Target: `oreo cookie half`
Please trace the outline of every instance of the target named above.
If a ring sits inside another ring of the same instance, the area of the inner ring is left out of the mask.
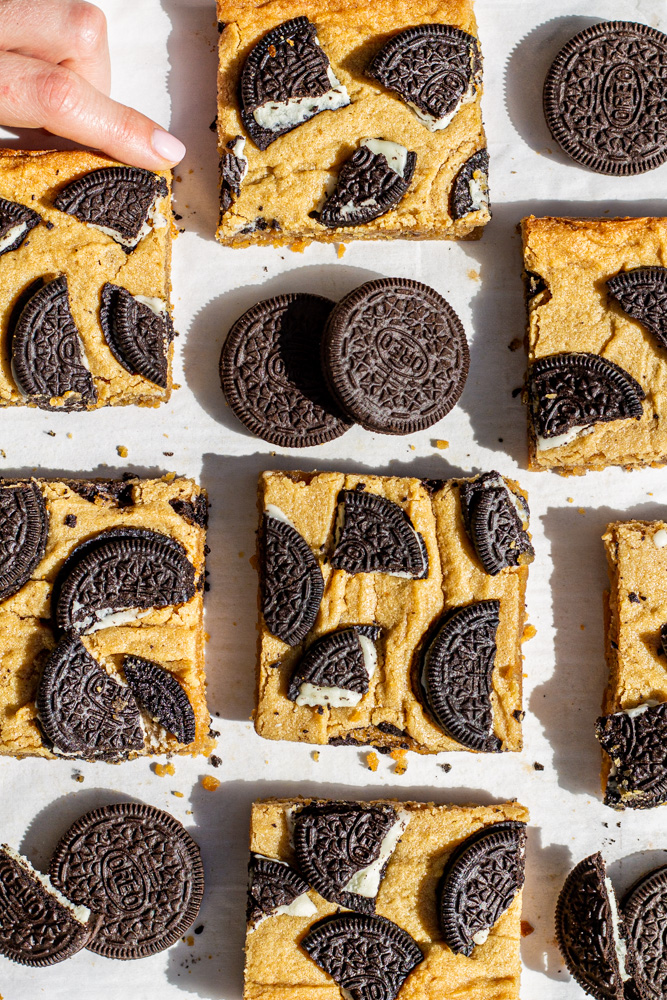
[[[325,110],[335,110],[346,106],[351,102],[346,89],[337,79],[319,42],[315,25],[304,15],[284,22],[267,33],[251,50],[245,61],[240,78],[239,91],[242,123],[258,149],[264,150],[275,140]]]
[[[381,628],[371,625],[355,625],[324,635],[313,643],[295,667],[290,680],[287,697],[299,706],[352,707],[357,705],[368,691],[369,682],[375,671],[377,660],[376,642],[381,633]]]
[[[246,919],[253,930],[267,916],[289,915],[294,916],[312,916],[317,912],[317,908],[308,895],[309,886],[291,866],[281,861],[274,860],[258,854],[251,854],[249,865],[249,875]]]
[[[0,602],[18,592],[30,578],[33,571],[44,555],[49,521],[45,503],[41,491],[35,482],[15,485],[0,484]]]
[[[168,349],[174,334],[173,326],[167,304],[163,299],[132,294],[125,288],[108,283],[102,287],[100,314],[100,322],[105,339],[116,360],[129,372],[137,374],[163,388],[168,385]]]
[[[353,1000],[395,1000],[403,984],[413,970],[424,958],[420,948],[411,936],[395,923],[383,917],[350,913],[344,913],[325,918],[313,925],[300,943],[301,947],[318,966],[331,976],[347,997]]]
[[[220,161],[220,207],[221,215],[227,212],[241,192],[241,185],[248,171],[248,160],[244,152],[246,139],[241,136],[237,136],[227,143],[227,152],[222,155]]]
[[[195,717],[192,705],[184,689],[175,676],[156,662],[136,656],[124,656],[123,671],[128,685],[140,706],[146,711],[157,724],[176,737],[179,743],[186,745],[194,741],[196,733]]]
[[[146,529],[132,528],[117,528],[104,531],[77,546],[62,567],[55,582],[51,600],[52,618],[57,629],[62,632],[84,634],[114,625],[120,625],[138,619],[141,611],[186,603],[195,595],[195,572],[183,546],[170,536]]]
[[[270,633],[291,646],[296,646],[303,640],[315,623],[324,591],[324,582],[320,567],[305,539],[301,536],[281,510],[273,505],[268,505],[264,514],[260,544],[260,573],[261,607],[265,624]]]
[[[569,874],[559,895],[556,912],[556,934],[559,947],[566,965],[572,976],[586,992],[600,1000],[624,1000],[624,986],[632,977],[629,969],[624,922],[619,913],[613,888],[607,875],[601,854],[597,853],[582,860]]]
[[[42,220],[41,216],[35,211],[22,204],[8,200],[0,197],[0,255],[18,249],[22,244],[31,230],[35,228]]]
[[[659,266],[637,268],[620,272],[606,282],[607,291],[627,315],[636,320],[653,335],[661,347],[667,348],[667,268]]]
[[[547,124],[554,138],[571,158],[595,171],[606,174],[633,175],[655,168],[667,159],[667,123],[663,114],[665,78],[667,74],[667,35],[647,25],[625,21],[607,21],[586,29],[570,39],[557,55],[545,80],[543,102]]]
[[[463,326],[449,303],[428,285],[405,278],[386,278],[367,282],[344,297],[331,312],[323,338],[323,368],[331,389],[346,414],[368,430],[388,434],[406,434],[429,427],[447,414],[457,402],[464,388],[469,368],[469,350]]]
[[[144,749],[144,733],[137,704],[131,690],[115,681],[88,652],[77,636],[67,636],[59,642],[47,661],[40,679],[36,699],[39,722],[55,754],[88,760],[121,761],[132,751]]]
[[[232,327],[223,346],[220,362],[220,377],[225,398],[238,419],[256,436],[281,447],[304,447],[321,444],[341,436],[350,426],[326,387],[321,370],[320,354],[322,333],[334,303],[320,296],[300,293],[290,293],[259,302],[240,317]]]
[[[415,530],[409,517],[399,505],[376,494],[366,492],[362,489],[344,489],[339,493],[331,565],[336,569],[344,570],[351,574],[380,572],[400,577],[419,579],[427,578],[429,569],[428,556],[423,536]]]
[[[84,410],[97,401],[97,394],[87,362],[80,337],[70,309],[67,277],[63,275],[39,287],[25,302],[11,333],[11,356],[12,374],[22,395],[44,409]],[[54,399],[63,401],[60,405],[52,403]]]
[[[596,737],[611,760],[612,767],[608,778],[604,803],[615,808],[650,808],[667,802],[667,701],[659,704],[646,704],[598,718],[595,730]]]
[[[665,949],[665,937],[667,930],[667,866],[663,866],[648,873],[632,886],[623,900],[621,907],[625,924],[628,949],[633,959],[634,986],[641,1000],[663,1000],[667,993],[667,953]]]
[[[109,236],[129,254],[139,243],[153,229],[167,228],[169,222],[157,211],[157,202],[169,194],[165,179],[154,173],[137,167],[120,166],[98,169],[86,174],[67,185],[60,191],[54,202],[56,208],[99,230]]]
[[[493,732],[493,712],[491,699],[492,679],[496,653],[496,635],[500,620],[499,615],[500,601],[488,600],[453,609],[446,614],[424,655],[421,683],[428,707],[436,722],[446,734],[468,749],[484,752],[499,752],[503,743]]]
[[[378,218],[397,206],[406,193],[413,177],[417,159],[416,154],[398,143],[380,138],[369,138],[363,140],[358,149],[341,166],[335,190],[326,200],[317,218],[320,223],[328,228],[335,228],[361,225]]]
[[[620,366],[598,355],[589,353],[563,353],[540,358],[530,366],[527,377],[529,401],[538,449],[548,449],[562,446],[581,436],[597,423],[625,419],[640,419],[643,412],[642,402],[645,398],[645,391],[632,376]]]
[[[388,863],[409,821],[408,812],[397,813],[390,805],[363,806],[353,802],[329,802],[308,805],[299,811],[294,818],[293,843],[299,870],[308,883],[326,900],[363,913],[374,913],[377,894]]]
[[[446,863],[438,889],[438,916],[444,939],[455,954],[472,955],[476,945],[485,943],[491,929],[511,904],[524,883],[525,869],[526,825],[517,821],[504,821],[483,828],[462,842],[454,851]]]
[[[376,80],[403,100],[430,131],[437,131],[446,128],[463,105],[474,101],[481,84],[482,61],[478,42],[475,37],[449,24],[431,23],[409,28],[393,36],[377,53],[366,71],[367,76]]]
[[[526,499],[519,493],[513,491],[499,473],[491,471],[461,484],[459,491],[463,519],[466,531],[485,572],[495,576],[505,568],[528,564],[534,560],[534,551],[527,531],[529,523],[529,509]]]
[[[488,152],[486,148],[473,154],[464,164],[455,176],[450,193],[450,213],[453,219],[458,220],[474,212],[489,210],[489,186],[488,181],[489,159]]]
[[[204,873],[198,846],[180,823],[169,814],[151,806],[135,803],[118,803],[89,812],[76,821],[56,847],[49,872],[53,882],[74,901],[90,908],[101,919],[96,934],[87,945],[90,951],[110,958],[125,959],[140,958],[160,952],[176,942],[196,918],[204,892]]]

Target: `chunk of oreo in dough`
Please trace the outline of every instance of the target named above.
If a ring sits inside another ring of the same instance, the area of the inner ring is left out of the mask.
[[[343,163],[340,169],[335,190],[326,200],[317,217],[321,224],[330,229],[362,225],[382,216],[397,206],[408,190],[416,167],[417,155],[399,143],[380,138],[370,138],[364,140],[350,158]]]
[[[360,573],[383,573],[407,578],[422,579],[428,576],[428,555],[423,537],[413,526],[409,517],[399,505],[381,496],[358,489],[344,489],[339,494],[331,565],[352,575]]]
[[[116,360],[128,371],[147,379],[162,388],[166,388],[168,383],[168,363],[169,345],[175,334],[166,301],[159,298],[131,294],[126,288],[107,283],[102,287],[100,314],[100,323],[107,343]]]
[[[35,211],[24,205],[4,198],[0,198],[0,255],[16,250],[21,246],[30,232],[42,221],[42,217]]]

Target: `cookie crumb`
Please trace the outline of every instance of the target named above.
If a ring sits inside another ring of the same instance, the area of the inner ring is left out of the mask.
[[[209,758],[209,763],[215,768],[220,767],[222,763],[222,759],[216,755],[211,755]]]
[[[80,783],[84,781],[84,775],[79,771],[74,771],[72,775],[73,780],[74,780]]]
[[[467,275],[470,280],[479,281],[480,279],[480,275],[478,271],[474,269],[468,271]]]
[[[174,797],[183,798],[184,796],[182,792],[174,790],[172,790],[172,794]]]
[[[440,439],[435,439],[432,443],[435,448],[440,450],[444,450],[449,448],[449,441]]]
[[[523,920],[521,922],[521,936],[526,937],[530,935],[534,932],[534,926],[527,921]]]
[[[537,633],[537,629],[531,624],[526,624],[523,631],[522,638],[522,642],[528,641],[534,637]]]
[[[175,768],[173,763],[169,762],[165,764],[156,763],[152,765],[155,774],[160,777],[163,777],[167,775],[173,776],[175,773]]]
[[[377,771],[379,759],[377,753],[371,751],[366,754],[366,763],[369,770],[373,772]]]
[[[54,437],[56,436],[56,432],[52,430],[47,430],[45,433],[49,436]]]
[[[194,938],[192,935],[188,935],[186,939],[185,940],[188,946],[193,947],[194,945]]]
[[[128,455],[128,448],[123,445],[117,445],[116,449],[118,454],[122,458],[126,458]]]
[[[345,244],[340,242],[337,246],[337,256],[339,259],[343,257],[345,253],[347,248]]]
[[[581,507],[578,508],[578,513],[581,515],[585,515],[586,513],[586,512],[585,508]]]
[[[397,748],[392,750],[389,756],[396,761],[393,771],[394,774],[401,775],[405,773],[407,769],[407,763],[406,756],[407,752],[405,749]]]
[[[219,779],[209,775],[204,775],[201,779],[201,783],[204,789],[208,791],[215,791],[219,787],[221,783]]]
[[[535,771],[544,771],[544,765],[538,762],[534,762],[533,767]]]
[[[516,352],[522,345],[523,341],[519,338],[514,338],[508,345],[508,349],[512,352]]]
[[[452,764],[448,763],[441,763],[438,765],[445,773],[449,773],[452,769]]]
[[[574,498],[573,497],[569,497],[565,499],[567,500],[567,502],[571,504],[574,502]]]
[[[318,762],[320,757],[320,752],[318,751],[313,751],[311,755],[313,760],[313,761]]]

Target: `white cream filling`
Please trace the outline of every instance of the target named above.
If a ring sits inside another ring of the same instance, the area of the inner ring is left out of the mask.
[[[105,628],[126,624],[143,618],[150,614],[153,609],[130,609],[114,610],[110,608],[96,609],[94,616],[89,615],[82,620],[84,626],[84,634],[89,634]],[[75,600],[72,605],[73,614],[84,606]]]
[[[393,853],[410,820],[410,814],[406,811],[399,811],[397,819],[381,842],[379,855],[376,860],[366,867],[356,872],[344,887],[345,891],[369,898],[375,898],[378,894],[384,866]]]
[[[25,221],[9,229],[5,236],[0,241],[0,254],[28,231],[28,225]]]
[[[650,700],[642,704],[629,709],[621,710],[622,711],[614,714],[626,714],[630,719],[644,714],[649,708],[655,707],[660,703],[654,700]]]
[[[242,137],[238,137],[231,148],[230,152],[240,161],[242,162],[241,176],[239,180],[239,184],[241,183],[247,174],[249,166],[247,158],[244,153],[246,139]]]
[[[472,939],[475,945],[483,945],[487,940],[489,936],[490,932],[490,928],[486,928],[475,933],[472,937]]]
[[[295,702],[297,706],[314,707],[318,706],[339,707],[355,707],[363,697],[363,693],[337,687],[322,686],[305,682],[300,685],[299,694]],[[357,634],[357,638],[361,646],[364,664],[369,680],[374,674],[377,663],[377,652],[374,642],[369,637]]]
[[[0,848],[5,854],[17,863],[34,878],[42,884],[46,891],[58,901],[61,905],[69,910],[77,921],[84,925],[88,922],[91,912],[86,906],[74,904],[63,895],[52,883],[48,876],[35,870],[27,860],[17,852],[6,844],[1,844]]]
[[[279,131],[297,126],[323,110],[336,110],[350,104],[350,98],[346,88],[337,78],[329,65],[327,75],[332,88],[321,95],[310,97],[293,97],[281,102],[270,101],[254,109],[253,116],[259,126],[269,131]]]
[[[667,546],[667,530],[663,529],[658,529],[653,536],[653,543],[656,548],[662,548]]]
[[[420,109],[413,102],[406,102],[421,123],[432,132],[443,130],[449,125],[459,111],[461,107],[474,101],[477,93],[477,82],[476,77],[472,76],[467,90],[462,96],[459,101],[449,113],[442,117],[438,118]]]
[[[152,229],[159,229],[166,228],[167,224],[167,219],[158,211],[157,207],[158,197],[148,211],[147,219],[143,224],[136,237],[130,238],[123,237],[118,231],[110,227],[103,226],[92,223],[87,224],[109,236],[116,242],[126,247],[133,249],[138,245],[138,243],[150,233]]]
[[[267,516],[274,519],[287,524],[294,529],[294,524],[282,510],[274,504],[268,503],[265,507],[264,512]]]
[[[472,205],[471,212],[485,210],[489,208],[489,192],[487,175],[481,171],[475,171],[468,183],[468,187]]]
[[[408,149],[402,145],[393,141],[376,138],[367,138],[362,141],[361,145],[367,147],[374,155],[384,155],[390,168],[401,177],[405,177],[405,172],[407,164],[408,153]]]
[[[159,316],[164,315],[167,311],[167,306],[165,301],[161,298],[141,295],[133,295],[134,299],[148,308],[155,314]]]
[[[586,425],[584,426],[576,426],[561,434],[550,437],[543,437],[538,434],[536,438],[537,444],[537,449],[540,451],[548,450],[566,445],[577,439],[593,432],[595,426]]]
[[[605,886],[611,911],[612,923],[612,931],[614,946],[619,965],[620,976],[623,982],[629,981],[632,977],[626,970],[627,948],[626,942],[620,934],[618,909],[614,890],[610,879],[605,877]]]

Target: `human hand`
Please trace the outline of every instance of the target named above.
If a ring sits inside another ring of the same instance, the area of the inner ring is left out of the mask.
[[[166,169],[183,159],[186,149],[180,141],[144,115],[110,99],[110,65],[105,16],[100,9],[84,0],[0,0],[0,124],[10,127],[43,128],[55,134],[102,151],[117,160],[151,170]]]

